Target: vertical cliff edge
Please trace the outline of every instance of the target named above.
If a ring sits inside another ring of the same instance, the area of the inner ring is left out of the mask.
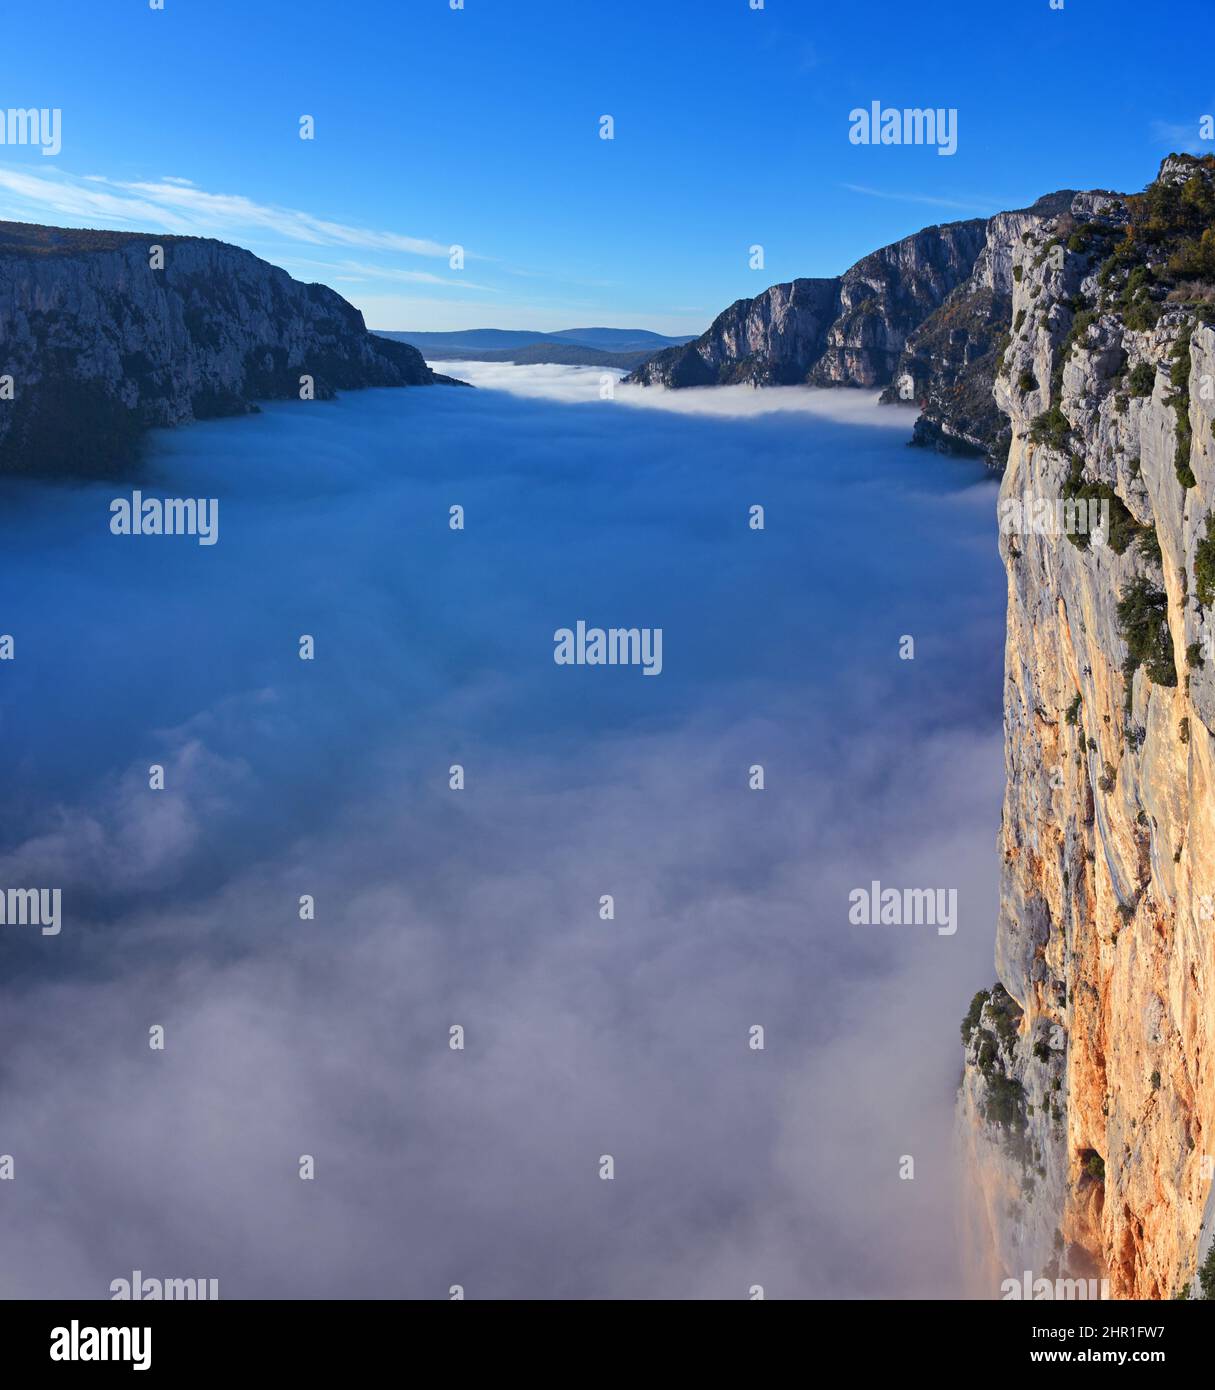
[[[1066,211],[1020,230],[1012,244],[1010,336],[997,368],[994,398],[1010,427],[1000,502],[1008,597],[1005,690],[1006,789],[999,842],[1002,882],[996,949],[997,987],[975,998],[961,1030],[966,1050],[958,1117],[993,1258],[991,1273],[1003,1278],[1103,1275],[1113,1297],[1163,1298],[1189,1291],[1209,1233],[1206,1212],[1215,1143],[1215,384],[1215,159],[1172,155],[1143,194],[1078,193]],[[1105,519],[1096,536],[1057,520],[1072,515],[1067,502]]]

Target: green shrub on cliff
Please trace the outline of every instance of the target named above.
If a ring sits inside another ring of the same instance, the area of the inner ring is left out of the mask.
[[[1181,328],[1170,352],[1170,383],[1175,390],[1188,393],[1188,380],[1191,366],[1190,353],[1190,344],[1195,324],[1191,320]]]
[[[1189,417],[1189,378],[1191,367],[1191,337],[1195,326],[1192,320],[1184,326],[1177,338],[1171,353],[1170,381],[1175,393],[1168,399],[1176,413],[1175,434],[1176,438],[1175,469],[1179,481],[1186,490],[1197,485],[1190,461],[1192,433]]]
[[[1101,267],[1098,278],[1100,287],[1104,290],[1109,289],[1115,279],[1122,271],[1135,268],[1139,252],[1138,248],[1132,239],[1128,238],[1119,243]]]
[[[1018,1004],[998,981],[991,991],[989,1012],[992,1016],[996,1031],[1005,1047],[1011,1047],[1015,1042],[1018,1034],[1022,1011]]]
[[[1203,607],[1211,607],[1215,602],[1215,513],[1207,516],[1205,537],[1199,540],[1195,551],[1194,570],[1198,602]]]
[[[1184,183],[1158,181],[1149,186],[1145,193],[1131,200],[1142,235],[1147,240],[1158,243],[1168,242],[1180,235],[1197,236],[1215,220],[1215,191],[1208,176],[1212,171],[1212,164],[1209,157],[1193,160],[1191,173]]]
[[[1190,171],[1182,183],[1173,178],[1151,184],[1144,193],[1126,198],[1129,222],[1122,237],[1102,265],[1098,277],[1103,307],[1118,307],[1126,327],[1134,332],[1154,329],[1164,310],[1163,299],[1177,299],[1180,286],[1191,286],[1196,301],[1210,302],[1210,283],[1215,277],[1215,160],[1210,156],[1189,159]],[[1173,156],[1174,162],[1188,160],[1186,156]]]
[[[1139,576],[1130,582],[1118,603],[1117,610],[1121,636],[1129,651],[1123,668],[1129,684],[1136,670],[1142,666],[1149,679],[1155,684],[1167,687],[1177,686],[1177,678],[1172,639],[1167,618],[1167,598],[1164,592],[1156,589],[1145,577]]]
[[[972,1036],[979,1023],[983,1007],[990,997],[990,992],[981,990],[974,995],[966,1015],[961,1024],[961,1034],[964,1045],[969,1045]]]
[[[1015,1130],[1024,1130],[1027,1124],[1024,1089],[1020,1081],[995,1072],[988,1080],[984,1106],[984,1117],[987,1122]]]
[[[1130,273],[1119,300],[1125,326],[1135,331],[1148,331],[1154,328],[1162,312],[1152,299],[1151,292],[1155,279],[1149,266],[1138,265]]]
[[[1139,528],[1135,538],[1138,553],[1146,562],[1162,567],[1163,557],[1158,534],[1153,526]]]
[[[1035,443],[1045,444],[1060,451],[1065,448],[1070,437],[1072,427],[1056,401],[1032,421],[1030,429],[1030,438]]]
[[[1170,257],[1168,263],[1168,270],[1172,276],[1182,280],[1206,280],[1215,279],[1215,229],[1207,228],[1200,237],[1184,241]]]
[[[1148,363],[1138,363],[1127,376],[1127,385],[1130,395],[1137,397],[1149,396],[1153,392],[1156,372],[1154,366]]]
[[[1142,542],[1147,529],[1139,524],[1113,488],[1108,483],[1085,481],[1083,477],[1084,460],[1075,453],[1071,456],[1069,472],[1061,488],[1063,500],[1080,505],[1093,500],[1108,505],[1108,533],[1105,540],[1116,554],[1123,555],[1134,540]],[[1091,538],[1090,533],[1077,527],[1066,532],[1069,541],[1079,549],[1088,549]]]
[[[1063,345],[1060,356],[1064,361],[1077,344],[1082,345],[1090,327],[1099,322],[1101,316],[1097,311],[1085,309],[1079,309],[1075,313],[1071,327]]]
[[[1203,1298],[1207,1300],[1215,1299],[1215,1244],[1213,1244],[1203,1264],[1199,1269],[1198,1276]]]

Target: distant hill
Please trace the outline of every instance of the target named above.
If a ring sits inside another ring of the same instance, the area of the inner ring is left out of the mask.
[[[503,349],[459,348],[422,348],[423,355],[429,362],[460,361],[504,362],[518,365],[543,364],[598,366],[616,369],[628,373],[641,365],[659,349],[621,352],[601,350],[569,342],[539,341],[523,346]]]
[[[520,330],[481,329],[447,332],[383,331],[380,336],[405,342],[423,351],[438,350],[451,351],[468,357],[470,351],[501,351],[531,347],[543,343],[551,344],[558,341],[584,348],[615,353],[650,353],[691,341],[691,336],[666,336],[643,329],[596,328],[592,327],[547,332]]]
[[[641,329],[594,328],[564,330],[542,335],[547,339],[558,339],[612,352],[654,351],[692,341],[695,335],[688,335],[672,337]]]

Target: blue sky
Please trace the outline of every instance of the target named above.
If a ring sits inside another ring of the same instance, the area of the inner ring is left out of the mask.
[[[569,0],[433,0],[166,0],[160,13],[143,0],[48,0],[6,11],[0,65],[0,108],[61,107],[62,152],[50,158],[31,146],[0,146],[0,217],[76,226],[107,226],[213,235],[246,246],[301,278],[332,284],[381,328],[644,326],[672,333],[699,333],[728,302],[794,276],[836,274],[864,253],[930,223],[993,213],[1062,186],[1140,189],[1169,150],[1215,148],[1198,140],[1199,116],[1215,111],[1209,0],[1068,0],[1059,12],[1045,0],[938,0],[928,9],[882,0],[846,5],[774,0],[632,0],[606,6]],[[885,106],[957,108],[958,152],[942,157],[933,146],[859,146],[849,143],[849,111],[878,100]],[[450,245],[466,248],[464,270],[449,269]],[[315,117],[316,139],[298,138],[303,114]],[[615,139],[599,139],[599,118],[614,117]],[[763,270],[748,267],[751,245],[764,246]]]

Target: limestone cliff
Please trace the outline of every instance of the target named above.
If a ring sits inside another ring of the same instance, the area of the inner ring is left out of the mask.
[[[948,294],[969,276],[984,243],[984,221],[977,219],[927,228],[865,257],[840,277],[796,280],[771,287],[755,298],[739,300],[721,313],[698,340],[657,353],[626,379],[635,384],[680,387],[742,383],[760,386],[789,384],[879,386],[890,381],[909,334],[942,304]]]
[[[1000,836],[1002,888],[995,957],[1000,987],[975,1001],[963,1027],[967,1060],[959,1100],[960,1130],[971,1152],[997,1273],[1106,1273],[1113,1297],[1169,1297],[1192,1285],[1215,1149],[1215,185],[1215,160],[1174,156],[1143,195],[1079,194],[1064,214],[1026,228],[1012,240],[1010,340],[995,381],[995,401],[1009,420],[1010,444],[1000,499],[1008,590],[1005,705],[1007,783]],[[1039,502],[1095,503],[1107,519],[1096,536],[1026,521]]]
[[[912,442],[946,451],[981,455],[1002,468],[1010,438],[1008,422],[992,397],[996,364],[1007,345],[1012,303],[1014,247],[1072,203],[1073,190],[1046,195],[1029,208],[926,229],[865,257],[839,278],[794,280],[729,306],[698,340],[654,354],[630,375],[630,383],[675,388],[728,384],[886,387],[882,400],[919,406]]]
[[[134,461],[144,429],[248,411],[257,399],[299,397],[302,376],[310,376],[318,400],[342,388],[433,383],[437,379],[414,348],[368,334],[360,312],[324,285],[297,283],[285,272],[238,248],[210,239],[118,232],[78,231],[0,222],[0,474],[95,475],[124,471]],[[163,268],[155,268],[154,246],[163,250]]]
[[[883,401],[914,400],[921,410],[913,431],[913,442],[943,451],[985,456],[995,468],[1004,467],[1011,431],[992,394],[996,366],[1007,345],[1012,313],[1014,248],[1049,219],[1068,210],[1075,191],[1047,195],[1027,209],[998,214],[986,223],[984,245],[970,274],[909,337]]]

